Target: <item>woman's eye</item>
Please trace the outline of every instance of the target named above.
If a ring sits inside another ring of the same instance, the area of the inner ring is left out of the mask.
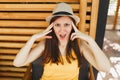
[[[70,26],[70,24],[66,23],[63,25],[67,27],[68,26]]]
[[[59,24],[55,24],[56,27],[59,27],[61,25]]]

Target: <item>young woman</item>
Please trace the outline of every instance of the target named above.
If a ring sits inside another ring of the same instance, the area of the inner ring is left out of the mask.
[[[26,44],[20,51],[17,55],[13,63],[15,65],[13,66],[19,67],[24,66],[32,62],[37,59],[37,58],[42,57],[42,63],[41,63],[44,67],[44,71],[41,80],[78,80],[78,76],[80,67],[81,67],[83,62],[82,59],[84,58],[91,64],[99,71],[102,71],[109,72],[110,68],[110,64],[109,61],[103,52],[98,46],[94,40],[89,36],[80,32],[75,25],[79,22],[79,18],[73,14],[72,8],[67,4],[65,3],[59,3],[55,8],[53,11],[52,15],[46,18],[46,19],[50,24],[47,28],[47,29],[42,32],[35,34],[28,40]],[[38,45],[32,49],[31,50],[32,46],[37,39],[43,39],[41,38],[45,38],[44,40],[40,41]],[[81,40],[80,41],[80,43],[78,45],[77,39]]]

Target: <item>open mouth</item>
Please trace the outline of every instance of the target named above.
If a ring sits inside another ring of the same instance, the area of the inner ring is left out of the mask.
[[[61,34],[59,35],[61,39],[64,39],[66,36],[66,34]]]

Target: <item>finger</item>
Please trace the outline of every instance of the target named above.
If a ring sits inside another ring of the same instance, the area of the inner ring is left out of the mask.
[[[70,40],[72,40],[72,41],[78,37],[75,35],[73,36],[72,36]]]
[[[72,41],[78,37],[76,36],[75,36],[71,38]]]
[[[75,32],[79,31],[78,30],[76,26],[75,26],[73,22],[72,21],[72,25]]]
[[[70,39],[70,40],[74,40],[73,39],[76,34],[74,33],[72,33]]]
[[[46,31],[50,30],[53,26],[53,23],[51,23],[46,30]]]
[[[50,33],[51,32],[53,31],[51,30],[47,31],[46,31],[44,35],[46,35]]]
[[[52,38],[52,36],[45,36],[41,38],[40,39],[51,39]],[[39,38],[38,39],[39,39]]]
[[[43,38],[51,39],[53,37],[51,36],[44,36]]]

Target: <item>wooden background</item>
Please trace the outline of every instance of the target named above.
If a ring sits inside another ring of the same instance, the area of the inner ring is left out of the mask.
[[[28,66],[23,67],[19,68],[13,66],[13,61],[16,55],[20,49],[21,48],[25,45],[26,41],[34,34],[39,32],[45,29],[45,28],[50,24],[45,21],[46,16],[49,16],[51,13],[55,5],[60,2],[65,2],[69,4],[73,9],[75,14],[80,17],[80,22],[78,25],[79,30],[95,38],[96,30],[97,19],[98,11],[99,0],[0,0],[0,80],[22,80]],[[35,42],[35,43],[36,44],[38,41]]]

